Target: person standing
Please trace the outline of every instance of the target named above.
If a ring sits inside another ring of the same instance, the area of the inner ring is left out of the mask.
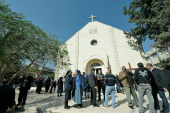
[[[15,89],[12,87],[6,84],[9,82],[5,79],[2,81],[2,86],[0,86],[0,113],[6,113],[6,112],[8,108],[12,108],[14,106],[15,102]]]
[[[51,82],[51,87],[50,92],[51,94],[54,87],[54,91],[55,93],[57,82],[56,84],[56,80],[54,80]]]
[[[156,110],[159,110],[160,109],[159,102],[157,95],[159,94],[159,95],[163,102],[163,110],[160,112],[165,112],[165,113],[169,112],[169,104],[167,99],[165,95],[165,91],[167,91],[167,85],[168,87],[167,82],[167,80],[163,72],[164,71],[159,70],[161,69],[154,68],[152,64],[150,63],[147,64],[147,69],[149,69],[151,71],[154,78],[154,83],[153,81],[152,88],[155,90],[152,90],[152,94],[154,99],[154,106]]]
[[[129,108],[134,109],[132,104],[131,95],[133,96],[136,107],[138,107],[139,101],[133,85],[133,83],[134,83],[132,78],[133,74],[132,72],[128,71],[127,70],[125,66],[122,66],[122,70],[119,74],[119,81],[120,79],[122,83],[125,91],[126,93],[128,104]]]
[[[146,94],[149,102],[149,105],[150,113],[156,113],[155,109],[154,108],[154,104],[152,94],[152,89],[151,84],[153,80],[153,78],[152,74],[148,69],[144,68],[144,67],[143,63],[138,63],[138,69],[135,70],[134,77],[135,75],[134,79],[137,84],[138,84],[139,98],[139,113],[144,113],[143,103],[144,97],[145,93]]]
[[[42,89],[43,83],[43,81],[41,77],[40,76],[37,80],[37,89],[36,90],[37,94],[40,94]]]
[[[86,87],[85,80],[83,76],[83,74],[82,76],[80,70],[77,69],[75,72],[76,77],[75,80],[74,87],[75,85],[75,91],[74,102],[77,104],[73,107],[78,107],[79,108],[84,107],[82,105],[82,101],[83,91]]]
[[[85,76],[85,81],[86,85],[85,94],[86,99],[89,99],[90,85],[89,87],[88,79],[89,77],[86,73]]]
[[[98,72],[96,76],[97,78],[98,94],[98,101],[101,101],[101,90],[102,90],[104,98],[105,101],[105,90],[104,77],[104,73],[103,75],[101,70],[98,70]]]
[[[32,82],[33,82],[33,77],[32,76],[28,76],[28,74],[26,73],[24,73],[23,78],[22,77],[19,90],[20,92],[19,93],[18,102],[17,106],[21,106],[20,105],[24,106],[26,103],[27,98],[28,90],[30,90]]]
[[[17,86],[18,88],[19,81],[17,76],[13,81],[13,87],[16,91]]]
[[[91,92],[91,105],[93,105],[93,107],[100,107],[100,106],[96,104],[96,90],[97,86],[96,88],[97,84],[96,82],[97,82],[94,72],[95,74],[95,69],[93,68],[92,67],[91,72],[89,75],[88,82],[90,86]]]
[[[58,89],[57,94],[58,92],[58,97],[61,96],[62,96],[63,90],[63,77],[60,77],[57,83]]]
[[[169,98],[170,96],[170,65],[166,65],[166,69],[163,70],[165,75],[167,79],[168,86],[167,87],[169,94]]]
[[[65,76],[65,88],[64,86],[65,90],[65,104],[64,109],[70,109],[70,105],[69,107],[68,102],[71,98],[72,94],[71,95],[71,91],[73,87],[73,83],[72,72],[70,69],[69,72],[68,70]]]
[[[49,76],[45,82],[45,93],[47,93],[48,92],[50,87],[51,81],[51,80]]]
[[[107,73],[105,76],[104,81],[105,79],[106,88],[105,95],[105,99],[104,106],[107,107],[108,107],[108,98],[109,94],[111,94],[112,100],[112,107],[115,108],[115,91],[114,93],[115,87],[115,79],[116,79],[114,75],[112,73],[111,75],[111,70],[109,69],[108,68]]]
[[[116,78],[115,79],[116,83],[116,87],[117,93],[121,93],[122,92],[121,89],[121,81],[119,79],[117,74],[116,73]]]

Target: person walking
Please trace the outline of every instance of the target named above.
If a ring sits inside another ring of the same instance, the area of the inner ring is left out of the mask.
[[[115,79],[116,83],[116,87],[117,93],[122,93],[121,86],[121,82],[118,77],[118,74],[116,74],[116,78]]]
[[[111,70],[109,69],[108,68],[107,73],[104,78],[105,84],[106,84],[105,97],[104,107],[108,107],[108,98],[109,94],[111,94],[112,102],[112,107],[115,108],[115,84],[116,80],[115,82],[116,79],[114,75],[112,73],[111,75]]]
[[[149,69],[151,71],[154,78],[154,83],[153,81],[152,88],[155,90],[152,90],[152,94],[154,99],[154,106],[156,110],[159,110],[160,109],[159,102],[157,95],[159,94],[159,95],[163,102],[163,110],[160,112],[167,113],[169,112],[169,104],[165,94],[165,91],[167,91],[167,85],[168,87],[167,80],[167,79],[164,74],[163,71],[159,70],[161,69],[154,68],[152,64],[150,63],[147,64],[147,69]]]
[[[104,77],[104,73],[103,75],[101,70],[98,70],[98,73],[96,75],[97,79],[98,93],[98,101],[101,101],[101,91],[102,89],[104,99],[105,101],[105,90]]]
[[[73,82],[72,71],[70,70],[68,71],[67,72],[65,76],[65,88],[64,86],[65,90],[65,102],[64,109],[70,109],[70,106],[68,104],[69,99],[70,100],[72,95],[71,92],[71,91],[73,87]]]
[[[6,84],[9,82],[5,79],[2,81],[2,86],[0,86],[0,113],[6,113],[6,112],[8,108],[12,108],[14,106],[15,102],[15,89],[12,87]]]
[[[49,76],[45,82],[45,93],[47,93],[48,92],[50,87],[51,81],[51,80]]]
[[[128,71],[127,70],[125,66],[122,66],[122,70],[119,74],[119,81],[120,79],[122,83],[125,91],[126,93],[128,104],[129,108],[134,109],[132,104],[131,95],[133,96],[136,107],[138,107],[139,101],[133,85],[133,83],[134,83],[132,78],[133,74],[132,72]]]
[[[37,89],[36,90],[37,94],[40,94],[42,89],[43,83],[43,81],[41,77],[40,76],[37,80],[36,85],[37,85]]]
[[[89,75],[88,82],[90,86],[91,92],[91,105],[93,105],[93,107],[100,107],[100,106],[96,104],[96,90],[97,86],[96,88],[97,84],[96,82],[97,82],[94,72],[95,74],[95,69],[93,68],[92,67],[91,72]]]
[[[60,77],[57,83],[58,88],[57,93],[58,93],[58,97],[61,96],[62,96],[63,90],[63,77]]]
[[[75,80],[74,87],[75,85],[75,91],[74,102],[77,104],[73,107],[82,108],[83,106],[82,105],[82,101],[83,91],[86,87],[85,80],[83,76],[83,74],[82,76],[80,70],[77,69],[75,72],[76,77]]]
[[[56,84],[56,80],[53,80],[51,83],[51,86],[50,93],[52,93],[53,88],[55,93],[57,82]]]
[[[21,106],[20,105],[24,106],[26,103],[27,98],[28,90],[30,90],[32,82],[33,82],[33,77],[32,76],[28,76],[28,74],[26,73],[24,73],[23,78],[22,77],[19,90],[20,92],[19,93],[18,102],[17,106]]]
[[[151,84],[153,80],[153,76],[151,72],[148,69],[144,68],[144,67],[143,63],[138,63],[138,69],[135,70],[134,77],[135,75],[134,79],[138,85],[139,97],[139,113],[144,113],[144,109],[143,104],[144,96],[146,93],[149,103],[149,105],[150,113],[156,113],[156,112],[154,108],[154,104],[152,94],[152,89]]]

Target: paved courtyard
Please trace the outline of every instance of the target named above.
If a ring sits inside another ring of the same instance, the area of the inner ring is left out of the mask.
[[[83,100],[83,108],[79,109],[72,107],[70,108],[72,109],[66,110],[64,108],[64,97],[56,97],[58,96],[54,93],[52,94],[46,93],[48,94],[45,94],[43,89],[42,94],[36,94],[35,92],[35,88],[33,88],[29,91],[28,96],[27,103],[25,106],[25,107],[20,108],[14,113],[138,113],[138,108],[136,107],[134,107],[134,110],[133,110],[129,108],[128,107],[126,100],[126,95],[124,94],[115,94],[116,98],[117,105],[115,109],[111,108],[113,107],[106,108],[102,106],[103,102],[103,101],[97,103],[98,105],[99,103],[100,107],[96,108],[90,105],[90,100]],[[145,100],[144,107],[146,107],[146,113],[149,113],[148,108],[148,102],[145,95]],[[69,100],[69,105],[72,106],[75,104],[73,100],[71,100],[70,102]],[[16,100],[18,97],[18,91],[16,91]],[[109,104],[111,104],[111,98],[108,99],[110,99]],[[156,113],[160,113],[159,111]],[[167,95],[169,94],[167,93],[166,93]],[[160,104],[162,104],[161,101]]]

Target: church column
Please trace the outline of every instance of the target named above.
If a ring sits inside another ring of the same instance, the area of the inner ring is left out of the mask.
[[[78,67],[79,57],[79,32],[76,33],[76,37],[75,50],[75,69],[76,69],[80,68]]]
[[[112,44],[112,49],[113,53],[114,63],[115,63],[113,68],[112,69],[114,68],[116,71],[116,73],[119,73],[120,69],[121,71],[120,65],[118,53],[115,39],[113,28],[110,28],[110,32]]]

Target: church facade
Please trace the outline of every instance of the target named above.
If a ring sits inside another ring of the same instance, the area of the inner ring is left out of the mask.
[[[134,39],[127,39],[123,31],[108,25],[101,23],[97,21],[94,21],[90,22],[81,29],[81,30],[74,34],[70,39],[66,41],[67,48],[69,55],[70,64],[69,68],[63,70],[63,76],[66,71],[66,70],[71,69],[73,72],[77,69],[81,70],[81,72],[85,72],[89,75],[91,68],[95,68],[96,72],[100,69],[105,74],[107,70],[107,68],[110,68],[113,74],[117,74],[121,71],[121,67],[124,66],[129,67],[128,63],[130,62],[131,66],[131,67],[136,68],[138,62],[144,62],[144,60],[141,55],[139,48],[133,44],[133,47],[132,44],[134,41]]]

